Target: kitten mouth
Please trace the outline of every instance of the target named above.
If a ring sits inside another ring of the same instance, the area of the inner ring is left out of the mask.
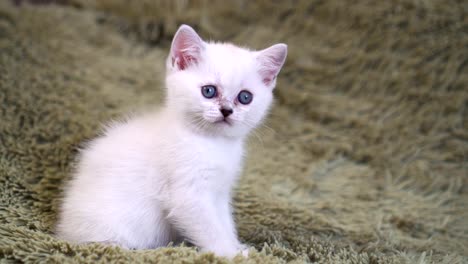
[[[216,124],[227,125],[231,125],[231,121],[227,120],[229,119],[223,118],[214,122]]]

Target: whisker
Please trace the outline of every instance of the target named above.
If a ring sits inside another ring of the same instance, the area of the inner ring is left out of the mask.
[[[274,134],[276,135],[277,133],[274,129],[269,126],[265,124],[261,123],[260,126],[263,128],[265,128],[270,131]]]
[[[260,143],[262,152],[265,149],[264,142],[262,138],[258,134],[255,130],[252,130],[252,133],[255,137]]]
[[[260,143],[262,150],[264,149],[264,142],[261,136],[260,132],[256,131],[256,126],[248,121],[249,120],[244,120],[242,121],[238,121],[242,124],[250,128],[251,128],[251,132],[254,136]]]

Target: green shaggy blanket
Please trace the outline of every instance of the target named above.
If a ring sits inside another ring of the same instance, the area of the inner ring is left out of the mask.
[[[248,259],[237,257],[234,261],[240,263],[462,263],[468,261],[468,19],[466,1],[427,0],[355,1],[230,1],[196,2],[182,1],[64,0],[52,5],[31,5],[23,1],[0,0],[0,262],[136,262],[221,263],[229,261],[210,254],[199,254],[193,247],[183,246],[134,251],[95,244],[75,245],[56,239],[53,233],[62,186],[67,179],[80,143],[97,135],[101,124],[113,118],[160,104],[163,97],[164,61],[173,34],[179,24],[186,23],[196,28],[204,38],[228,41],[258,49],[280,42],[289,44],[289,56],[275,91],[276,103],[268,120],[250,139],[247,163],[235,195],[235,216],[241,241],[255,247]]]

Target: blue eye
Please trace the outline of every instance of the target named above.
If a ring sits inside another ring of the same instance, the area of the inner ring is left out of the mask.
[[[204,85],[206,86],[202,86],[201,91],[203,96],[206,98],[210,99],[216,96],[217,94],[217,90],[216,86],[212,85]]]
[[[253,99],[253,94],[251,92],[244,90],[238,94],[238,101],[241,103],[246,105],[247,104],[251,103]]]

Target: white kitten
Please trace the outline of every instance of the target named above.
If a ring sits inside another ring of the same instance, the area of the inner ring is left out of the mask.
[[[184,239],[206,251],[211,251],[218,255],[232,257],[245,248],[238,240],[230,204],[231,191],[242,168],[243,146],[246,136],[264,117],[271,103],[277,76],[286,58],[287,48],[286,44],[278,44],[261,51],[251,51],[228,44],[204,42],[190,26],[182,25],[176,33],[167,62],[167,98],[165,107],[159,112],[146,115],[113,125],[105,130],[104,135],[94,140],[82,151],[77,169],[66,190],[57,228],[58,237],[77,243],[98,242],[115,244],[126,248],[145,249],[166,246],[169,242]]]

